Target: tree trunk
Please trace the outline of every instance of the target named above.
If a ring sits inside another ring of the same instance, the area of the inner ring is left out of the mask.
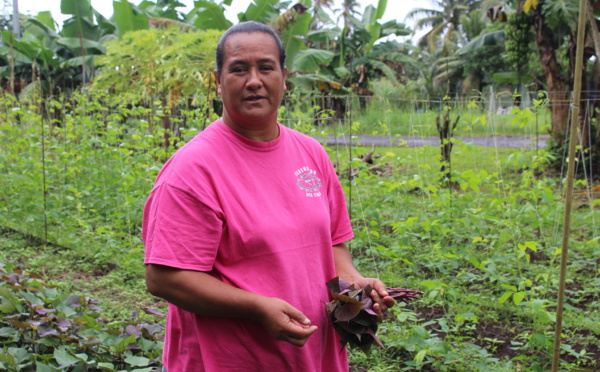
[[[556,52],[559,46],[554,40],[553,33],[545,22],[545,18],[542,12],[542,6],[540,5],[534,9],[533,14],[534,18],[535,40],[548,91],[551,113],[551,134],[555,143],[560,146],[565,143],[565,135],[568,121],[569,107],[569,98],[568,93],[565,88],[565,83],[564,79],[560,74],[560,66],[557,61]]]
[[[163,128],[163,139],[161,143],[161,147],[166,148],[170,147],[170,139],[172,130],[170,117],[171,113],[164,113],[164,115],[161,119],[161,123]]]
[[[586,141],[593,136],[597,136],[591,139],[591,143],[588,143],[584,148],[592,146],[592,150],[591,154],[595,154],[600,145],[600,134],[599,125],[596,124],[596,133],[591,132],[591,121],[595,115],[596,109],[600,107],[600,103],[596,100],[598,89],[600,89],[600,33],[594,15],[595,8],[600,7],[600,2],[592,2],[588,1],[586,5],[588,17],[587,24],[589,27],[586,36],[590,40],[586,40],[586,50],[587,58],[583,57],[587,62],[592,56],[596,55],[596,60],[594,64],[594,70],[590,79],[589,92],[586,92],[586,104],[584,113],[589,114],[585,116],[584,126],[587,125],[587,132],[583,132],[586,137]],[[595,122],[598,123],[598,118]]]
[[[581,152],[590,148],[590,140],[591,120],[594,114],[594,103],[592,100],[595,94],[594,90],[593,77],[588,76],[586,67],[589,60],[596,53],[592,42],[590,33],[587,32],[586,36],[583,60],[582,82],[581,82],[583,89],[581,93],[579,118],[579,122],[581,137]]]
[[[453,185],[451,170],[451,154],[454,143],[452,141],[454,131],[460,118],[459,114],[453,124],[450,115],[450,110],[446,110],[443,116],[439,115],[436,118],[436,126],[439,134],[441,154],[441,167],[440,171],[441,175],[440,183],[444,186],[448,187],[452,187]],[[442,120],[440,123],[440,117]]]

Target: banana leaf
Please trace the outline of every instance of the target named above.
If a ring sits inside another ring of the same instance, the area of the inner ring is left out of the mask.
[[[113,1],[113,7],[114,11],[113,18],[116,24],[117,29],[117,33],[120,39],[126,33],[130,31],[149,29],[148,21],[148,17],[142,13],[135,14],[131,4],[126,0],[121,1]]]
[[[329,51],[311,48],[298,52],[294,60],[293,70],[299,70],[305,72],[317,72],[320,68],[321,65],[325,65],[330,64],[332,60],[335,55],[335,53]]]

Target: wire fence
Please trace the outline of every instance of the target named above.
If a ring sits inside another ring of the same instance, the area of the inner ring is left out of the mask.
[[[0,97],[0,224],[66,246],[92,251],[97,260],[109,262],[117,254],[130,251],[139,254],[143,249],[139,236],[143,206],[161,165],[180,147],[220,115],[213,107],[165,107],[157,103],[109,105],[101,99],[83,96],[59,100],[20,101],[10,96]],[[284,102],[280,112],[280,122],[314,137],[326,145],[345,183],[349,200],[360,209],[366,197],[361,186],[365,155],[371,153],[376,164],[365,171],[384,177],[399,173],[412,188],[426,190],[439,182],[440,139],[435,125],[446,110],[457,124],[452,171],[474,180],[482,170],[499,175],[498,191],[503,192],[506,165],[523,171],[548,158],[539,152],[548,138],[547,131],[550,124],[549,105],[538,105],[503,113],[489,110],[484,100],[449,100],[426,101],[382,99],[371,97],[345,97],[313,96],[298,102]],[[594,176],[586,170],[589,185]],[[333,109],[343,109],[343,116]]]

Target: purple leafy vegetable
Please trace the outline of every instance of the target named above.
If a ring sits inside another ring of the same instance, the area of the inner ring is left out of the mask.
[[[385,348],[382,342],[376,337],[376,333],[378,326],[382,319],[377,315],[373,309],[373,302],[370,296],[372,289],[369,285],[363,288],[358,289],[338,276],[325,283],[332,294],[333,300],[326,304],[326,314],[333,323],[334,328],[341,338],[342,348],[348,344],[359,348],[366,352],[374,342],[383,348]],[[407,303],[413,299],[419,299],[418,295],[424,292],[403,288],[387,288],[388,295],[397,301],[401,301]]]

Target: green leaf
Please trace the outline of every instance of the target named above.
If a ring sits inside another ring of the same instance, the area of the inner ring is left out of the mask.
[[[150,363],[150,359],[149,359],[145,357],[134,356],[130,356],[125,359],[125,362],[132,366],[138,367],[142,367],[146,366]]]
[[[505,292],[499,299],[498,301],[501,303],[503,303],[507,301],[512,295],[515,292]]]
[[[255,0],[250,3],[246,11],[242,14],[243,21],[247,21],[268,22],[272,17],[272,16],[277,14],[276,8],[274,6],[280,1],[276,0]],[[240,18],[240,15],[237,16]],[[239,20],[242,21],[242,19]]]
[[[305,42],[300,38],[307,34],[310,26],[311,16],[308,12],[294,19],[296,20],[281,32],[280,37],[283,43],[287,57],[287,64],[294,67],[296,55],[305,48]]]
[[[342,77],[348,76],[350,73],[350,72],[347,67],[335,67],[334,70],[337,76]]]
[[[98,40],[100,36],[98,26],[93,23],[93,17],[92,8],[89,0],[62,0],[61,5],[61,10],[63,14],[71,14],[74,16],[64,22],[60,34],[65,37],[80,38],[94,40]]]
[[[112,372],[118,372],[112,363],[100,362],[102,363],[98,363],[98,367],[100,370]]]
[[[40,361],[36,362],[36,372],[57,372],[60,371],[56,368],[50,365],[46,364],[42,364]]]
[[[370,33],[370,38],[369,43],[365,45],[365,50],[368,54],[375,43],[375,42],[381,38],[381,32],[382,28],[380,24],[376,23],[371,23],[367,28],[367,29]]]
[[[422,364],[424,359],[428,352],[427,348],[422,350],[420,350],[416,355],[414,359],[418,366]]]
[[[80,68],[84,62],[87,66],[91,66],[93,65],[94,57],[93,55],[88,55],[84,57],[86,58],[80,57],[76,57],[68,59],[61,63],[61,67],[66,68],[64,67],[69,67]],[[65,313],[69,314],[74,312],[72,309],[66,308]]]
[[[318,71],[321,65],[330,64],[335,54],[329,51],[311,48],[298,52],[294,61],[293,70],[299,70],[304,72],[308,72],[310,71],[314,72]]]
[[[14,361],[18,364],[22,364],[27,361],[32,357],[32,353],[30,352],[25,348],[9,348],[9,353],[14,357]]]
[[[0,304],[0,312],[9,314],[11,313],[18,312],[18,308],[17,307],[12,301],[7,301]]]
[[[519,305],[523,300],[525,297],[526,293],[524,292],[515,292],[513,296],[513,303],[514,301],[515,305]]]
[[[375,16],[375,20],[379,20],[380,19],[384,16],[387,6],[387,0],[379,0],[378,3],[376,12]]]
[[[435,282],[431,280],[425,280],[420,283],[420,285],[425,286],[430,290],[432,290],[435,286],[436,288],[436,282]]]
[[[490,45],[495,45],[499,43],[504,43],[505,39],[505,32],[503,29],[484,34],[473,39],[456,52],[460,55],[465,55],[473,52],[483,46]]]
[[[397,78],[397,73],[390,67],[385,63],[374,59],[369,61],[369,62],[373,67],[378,69],[382,71],[383,73],[392,83],[397,85],[400,84]]]
[[[81,47],[85,50],[86,54],[103,54],[106,52],[106,48],[100,43],[95,41],[83,39],[73,38],[61,38],[57,40],[57,44],[65,46],[74,52],[78,55],[81,55]]]
[[[35,48],[29,43],[22,41],[17,40],[13,33],[10,31],[1,31],[0,35],[4,44],[8,47],[10,47],[12,41],[13,52],[15,53],[15,59],[17,59],[16,51],[22,56],[27,58],[27,61],[31,62],[33,58],[36,54]],[[10,50],[8,50],[9,53],[4,56],[10,56]]]
[[[531,308],[532,306],[532,311],[535,313],[537,313],[543,310],[544,306],[544,300],[539,299],[535,299],[531,302],[530,303]]]
[[[138,14],[135,14],[131,5],[127,0],[122,0],[120,1],[113,1],[114,12],[113,17],[117,27],[117,31],[119,38],[122,38],[124,34],[130,31],[149,29],[148,19],[146,15],[142,13]]]
[[[555,318],[553,315],[546,311],[539,311],[537,315],[537,321],[541,323],[550,323],[550,322],[555,320]]]
[[[117,352],[124,352],[129,344],[137,342],[136,341],[136,336],[137,335],[133,334],[127,337],[126,337],[121,340],[116,344],[115,343],[115,348]]]
[[[61,30],[59,34],[64,37],[76,38],[80,38],[91,40],[99,40],[100,34],[98,26],[92,23],[92,21],[85,18],[77,18],[73,17],[65,21]]]
[[[103,15],[94,9],[93,12],[96,19],[99,27],[104,35],[114,34],[117,31],[116,24],[112,21],[103,16]]]
[[[450,139],[450,143],[451,142],[457,145],[463,145],[463,141],[461,139],[457,138],[454,138],[454,137]]]
[[[40,11],[35,17],[35,19],[53,31],[57,31],[56,30],[55,22],[52,16],[50,11]]]
[[[227,30],[232,24],[225,16],[225,9],[222,7],[210,1],[194,1],[194,7],[187,17],[187,22],[192,24],[199,29],[204,30],[210,29],[219,30]]]
[[[91,5],[90,0],[61,0],[61,13],[67,15],[73,15],[78,18],[85,18],[92,19],[92,9]]]
[[[40,40],[45,40],[50,41],[59,37],[59,36],[53,29],[49,27],[43,22],[37,19],[31,18],[25,21],[25,30]]]
[[[54,353],[54,357],[55,359],[61,367],[66,367],[74,365],[78,363],[79,363],[80,359],[72,355],[71,354],[68,350],[69,350],[67,346],[60,346],[59,348],[55,349]]]
[[[538,347],[542,346],[546,346],[547,337],[546,337],[545,333],[541,332],[536,332],[530,336],[530,340],[533,346],[538,346]]]
[[[2,327],[4,328],[0,328],[0,337],[8,339],[12,338],[16,335],[18,334],[18,330],[14,328],[8,327]]]
[[[535,252],[537,252],[537,242],[533,241],[526,241],[525,244],[525,246]]]
[[[512,285],[504,284],[502,284],[501,287],[502,287],[509,290],[513,292],[516,292],[517,291],[517,287]]]

